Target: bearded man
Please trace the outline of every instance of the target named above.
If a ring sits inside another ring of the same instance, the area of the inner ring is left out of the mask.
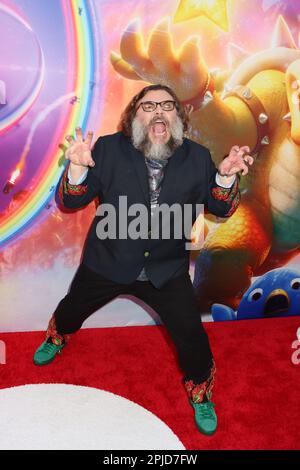
[[[70,335],[80,329],[84,321],[94,312],[121,294],[129,294],[141,299],[157,312],[176,347],[180,367],[183,373],[182,381],[187,391],[189,401],[193,407],[197,427],[203,434],[211,435],[216,431],[217,419],[211,399],[216,368],[207,335],[202,324],[200,311],[189,274],[189,253],[186,247],[186,232],[179,238],[172,229],[169,237],[163,237],[160,230],[157,237],[152,237],[152,217],[159,205],[192,204],[192,225],[196,218],[196,205],[201,204],[210,212],[220,217],[229,217],[237,208],[240,198],[237,173],[247,174],[248,170],[246,163],[253,164],[248,147],[233,147],[228,155],[216,169],[208,149],[185,137],[188,124],[187,113],[172,90],[163,85],[153,85],[144,88],[132,99],[122,115],[119,132],[98,138],[92,150],[92,132],[84,139],[80,128],[76,128],[76,140],[71,136],[65,137],[70,144],[65,156],[69,161],[58,186],[60,201],[66,208],[81,208],[98,196],[101,204],[110,204],[116,211],[118,229],[124,217],[119,205],[119,198],[126,195],[129,207],[136,207],[137,202],[147,208],[147,236],[133,237],[116,235],[114,229],[105,237],[99,237],[98,225],[105,215],[98,211],[90,227],[81,262],[68,293],[59,303],[49,322],[45,340],[35,353],[33,362],[37,365],[49,364],[66,344]]]

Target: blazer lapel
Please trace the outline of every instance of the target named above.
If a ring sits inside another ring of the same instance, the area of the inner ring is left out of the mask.
[[[143,154],[134,147],[128,138],[126,138],[127,144],[127,152],[131,160],[136,172],[138,182],[148,206],[150,207],[149,182],[148,184],[148,172],[146,164],[144,158]]]
[[[172,203],[176,200],[176,189],[180,183],[180,179],[184,177],[180,168],[184,160],[185,154],[185,147],[184,143],[179,147],[178,147],[170,158],[164,170],[164,177],[162,181],[160,193],[158,199],[158,204],[167,203],[167,202]]]

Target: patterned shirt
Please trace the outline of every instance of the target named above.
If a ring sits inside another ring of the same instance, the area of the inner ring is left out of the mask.
[[[145,157],[145,161],[147,166],[148,172],[149,190],[151,210],[151,217],[153,214],[153,210],[157,207],[158,203],[158,199],[161,188],[161,184],[164,176],[164,168],[167,164],[169,160],[158,160]],[[145,271],[144,266],[136,280],[143,281],[147,281],[149,280]]]

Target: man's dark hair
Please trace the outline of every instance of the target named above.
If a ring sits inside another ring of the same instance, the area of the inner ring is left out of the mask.
[[[136,112],[136,105],[149,91],[158,90],[164,90],[170,94],[173,98],[176,104],[177,113],[183,124],[183,130],[185,133],[188,129],[188,114],[183,106],[180,102],[177,96],[172,89],[164,85],[157,84],[155,85],[151,85],[143,88],[139,93],[135,95],[126,107],[121,116],[121,118],[118,126],[118,130],[123,132],[125,136],[131,137],[132,133],[132,122],[135,116]]]

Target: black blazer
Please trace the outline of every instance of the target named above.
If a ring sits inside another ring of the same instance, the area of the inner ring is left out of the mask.
[[[89,267],[103,276],[116,282],[127,284],[135,281],[144,265],[148,277],[155,287],[159,288],[170,279],[189,271],[189,251],[185,249],[186,239],[183,232],[182,239],[174,239],[171,228],[171,239],[163,239],[160,232],[160,239],[151,239],[151,233],[148,239],[118,239],[119,203],[119,195],[127,196],[127,207],[135,203],[144,203],[148,209],[150,231],[150,206],[147,169],[143,154],[133,146],[130,139],[119,133],[98,138],[92,150],[92,156],[96,166],[89,169],[85,180],[79,185],[71,185],[67,178],[68,164],[58,185],[58,195],[63,206],[69,208],[81,208],[98,196],[101,203],[111,203],[116,209],[117,239],[99,239],[96,232],[97,223],[108,214],[96,215],[91,225],[84,248],[82,262]],[[196,204],[204,204],[207,211],[220,217],[228,217],[235,211],[240,199],[238,179],[230,189],[225,189],[217,185],[215,181],[216,168],[211,158],[209,150],[203,146],[188,139],[184,139],[183,143],[171,156],[165,168],[158,204],[193,204],[192,224],[196,218]],[[136,218],[138,214],[127,218],[128,222]]]

